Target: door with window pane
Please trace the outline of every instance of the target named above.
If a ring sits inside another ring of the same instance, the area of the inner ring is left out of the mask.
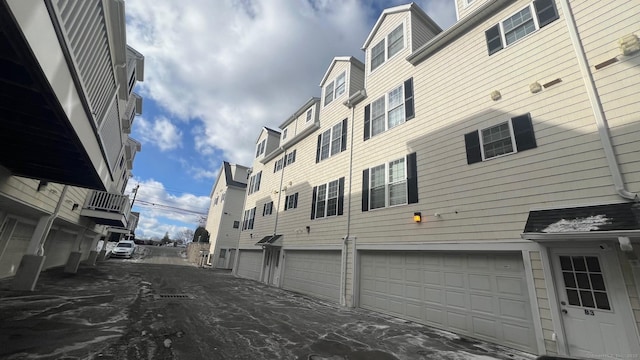
[[[600,357],[619,354],[632,354],[636,346],[625,331],[624,316],[632,316],[624,288],[624,284],[612,266],[620,266],[615,260],[610,261],[604,252],[595,253],[579,252],[562,252],[558,251],[553,254],[555,277],[559,301],[559,305],[567,343],[570,355],[590,358],[595,356]]]

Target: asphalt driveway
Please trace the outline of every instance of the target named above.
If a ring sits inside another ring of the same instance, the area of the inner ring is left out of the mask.
[[[193,266],[147,263],[140,259],[129,261],[112,259],[93,268],[85,266],[75,275],[64,274],[59,268],[43,272],[35,292],[27,293],[10,291],[7,279],[0,282],[0,359],[290,359],[321,360],[361,359],[374,360],[399,359],[511,359],[522,360],[534,357],[523,353],[360,309],[348,309],[248,280],[233,277],[229,272],[198,268]]]

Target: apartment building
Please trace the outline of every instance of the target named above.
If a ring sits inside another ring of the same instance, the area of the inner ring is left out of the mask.
[[[240,226],[244,204],[249,168],[244,166],[224,161],[218,173],[210,195],[211,201],[205,227],[209,234],[209,240],[210,246],[208,260],[208,264],[215,268],[232,269],[235,261],[235,254],[238,244],[240,233]]]
[[[0,8],[0,110],[0,278],[12,277],[15,289],[33,290],[41,270],[62,265],[69,274],[76,272],[81,261],[95,263],[98,253],[94,251],[99,239],[134,232],[140,214],[132,213],[129,198],[123,194],[132,170],[136,153],[142,149],[140,143],[129,136],[134,119],[142,110],[142,98],[133,92],[136,83],[144,79],[144,57],[126,44],[124,2],[112,0],[66,1],[59,0],[39,1],[1,0]]]
[[[640,203],[640,100],[640,41],[640,2],[568,0],[455,0],[458,21],[444,32],[414,3],[384,10],[364,43],[364,64],[351,57],[334,58],[320,84],[321,97],[312,99],[280,125],[280,132],[261,130],[251,176],[234,274],[349,306],[369,309],[536,354],[561,354],[586,357],[621,356],[640,353],[639,327],[640,321]]]

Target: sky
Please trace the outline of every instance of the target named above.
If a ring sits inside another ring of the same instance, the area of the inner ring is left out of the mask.
[[[168,232],[172,239],[178,238],[185,229],[194,230],[205,217],[209,207],[209,195],[223,161],[251,167],[257,137],[263,125],[275,129],[311,97],[320,97],[321,90],[318,84],[335,56],[353,56],[363,61],[364,54],[361,48],[383,9],[408,2],[391,0],[127,0],[125,4],[127,20],[127,43],[145,56],[144,81],[138,83],[135,91],[143,97],[143,113],[135,119],[131,136],[142,143],[142,151],[136,155],[132,176],[124,193],[129,194],[139,185],[133,210],[141,212],[136,238],[161,238]],[[423,0],[415,2],[444,30],[455,22],[454,0]]]

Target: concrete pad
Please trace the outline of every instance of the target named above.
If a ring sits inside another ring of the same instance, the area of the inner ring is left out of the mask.
[[[88,259],[86,260],[86,264],[91,266],[95,266],[99,255],[100,254],[96,251],[90,251]]]
[[[14,290],[27,291],[33,291],[37,282],[46,258],[46,256],[28,255],[23,255],[21,262],[13,279],[11,288]]]
[[[66,273],[70,273],[74,274],[77,273],[78,267],[79,267],[82,255],[82,252],[71,252],[68,259],[67,263],[64,269],[65,274]]]

